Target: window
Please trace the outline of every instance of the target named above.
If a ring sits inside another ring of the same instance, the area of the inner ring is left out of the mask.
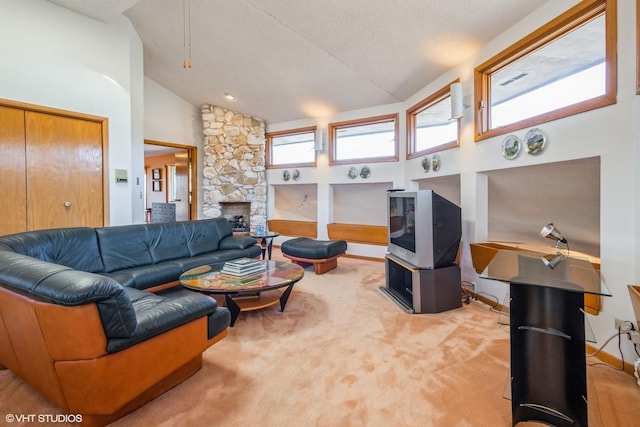
[[[369,118],[329,124],[329,133],[330,137],[329,146],[330,165],[335,165],[359,162],[377,162],[398,161],[398,114],[392,114]]]
[[[459,119],[451,119],[451,106],[450,85],[448,85],[407,110],[407,159],[459,146]]]
[[[311,127],[275,132],[266,133],[267,147],[267,166],[271,168],[288,167],[294,166],[303,167],[307,166],[316,167],[316,153],[315,149],[316,127]]]
[[[476,141],[612,104],[616,102],[616,5],[614,0],[585,0],[475,69],[476,123]]]
[[[176,198],[178,198],[177,194],[176,175],[176,164],[169,164],[167,167],[167,193],[168,197],[167,198],[168,202],[175,202]]]

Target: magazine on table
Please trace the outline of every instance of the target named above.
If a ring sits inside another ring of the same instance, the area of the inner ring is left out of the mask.
[[[234,260],[225,262],[221,271],[222,274],[226,274],[236,276],[241,276],[253,274],[257,274],[266,271],[266,264],[260,260],[249,258],[241,258]]]

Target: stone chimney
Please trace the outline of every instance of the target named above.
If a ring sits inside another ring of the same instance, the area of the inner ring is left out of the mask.
[[[215,218],[223,216],[221,202],[250,202],[250,227],[253,232],[257,224],[263,223],[266,216],[266,197],[267,193],[265,169],[265,124],[263,120],[255,118],[220,107],[205,104],[202,108],[203,131],[205,138],[204,144],[203,185],[204,198],[203,213],[204,217]]]

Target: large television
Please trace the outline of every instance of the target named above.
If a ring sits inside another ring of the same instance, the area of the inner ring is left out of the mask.
[[[461,238],[461,210],[458,206],[431,190],[419,190],[415,191],[391,191],[387,192],[388,202],[388,252],[420,269],[435,269],[455,264]]]

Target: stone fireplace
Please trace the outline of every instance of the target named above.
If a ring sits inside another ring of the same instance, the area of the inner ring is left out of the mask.
[[[253,233],[257,225],[265,222],[267,189],[265,175],[265,124],[263,120],[244,115],[221,107],[205,105],[202,108],[203,132],[205,136],[204,146],[203,180],[203,215],[210,218],[225,217],[232,220],[234,216],[241,215]],[[245,204],[242,212],[233,213],[237,203]]]

